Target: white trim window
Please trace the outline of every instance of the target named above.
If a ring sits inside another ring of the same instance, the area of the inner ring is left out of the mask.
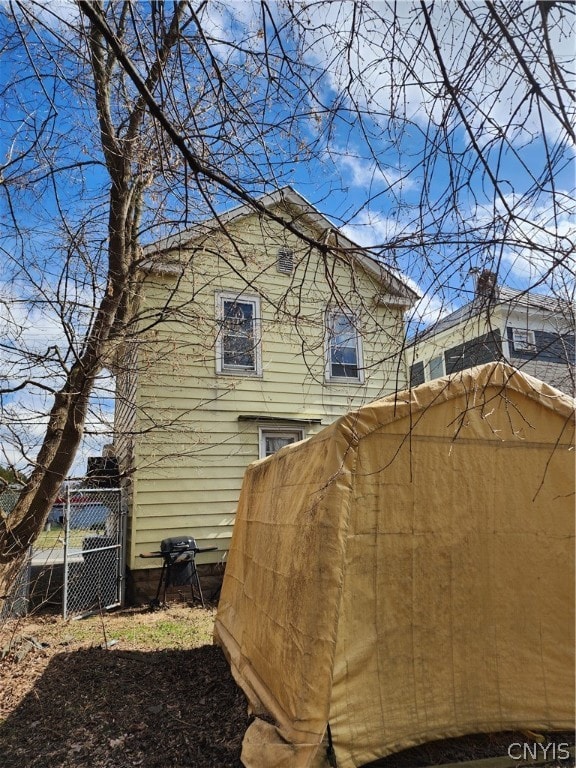
[[[527,329],[513,328],[512,331],[513,346],[515,351],[528,351],[533,352],[536,350],[535,335],[534,331]]]
[[[330,381],[351,381],[363,382],[363,370],[361,338],[357,326],[357,320],[354,315],[338,310],[329,310],[326,314],[326,378]]]
[[[445,375],[444,359],[443,355],[439,355],[429,360],[428,369],[429,380],[439,378]]]
[[[262,371],[261,356],[260,301],[258,296],[247,296],[230,293],[221,293],[216,296],[217,305],[216,309],[219,328],[216,349],[216,369],[218,373],[232,373],[252,375],[260,375]]]
[[[302,429],[295,429],[288,427],[279,427],[275,428],[263,427],[259,427],[259,455],[261,459],[271,455],[285,446],[300,441],[305,437]]]

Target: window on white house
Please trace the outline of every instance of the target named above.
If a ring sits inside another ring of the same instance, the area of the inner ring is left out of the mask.
[[[227,372],[261,374],[260,304],[258,297],[248,297],[231,294],[218,294],[217,299],[217,309],[219,325],[219,330],[217,346],[217,371],[221,373]]]
[[[514,328],[512,331],[513,337],[513,345],[515,351],[536,351],[535,336],[534,331],[531,330]]]
[[[444,376],[444,363],[443,356],[441,355],[431,359],[428,364],[429,374],[429,378],[430,380]]]
[[[361,343],[354,317],[341,311],[328,311],[327,316],[327,379],[352,379],[358,381],[362,381]]]
[[[302,440],[304,436],[302,429],[276,428],[260,428],[260,458],[264,458],[271,455],[286,445]]]
[[[293,271],[293,263],[294,259],[292,250],[286,247],[282,247],[278,249],[277,258],[277,271],[281,273],[290,275]]]

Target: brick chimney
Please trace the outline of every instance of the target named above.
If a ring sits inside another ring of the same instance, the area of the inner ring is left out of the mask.
[[[492,300],[496,298],[497,290],[497,277],[496,273],[487,269],[483,269],[478,275],[476,279],[475,297],[484,301]]]

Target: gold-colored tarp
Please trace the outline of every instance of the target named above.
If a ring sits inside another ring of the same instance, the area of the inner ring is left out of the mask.
[[[434,381],[351,412],[310,439],[251,465],[245,475],[216,621],[216,635],[255,713],[269,715],[255,720],[245,735],[241,760],[247,768],[301,768],[324,765],[328,722],[339,768],[349,768],[426,741],[474,733],[522,729],[565,729],[574,724],[574,399],[502,364],[490,364]]]

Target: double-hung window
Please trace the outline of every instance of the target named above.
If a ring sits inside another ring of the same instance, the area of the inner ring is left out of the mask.
[[[337,310],[329,310],[326,316],[326,376],[328,380],[353,380],[359,382],[363,382],[363,370],[361,341],[357,327],[357,320],[353,314]]]
[[[218,373],[236,373],[257,375],[261,374],[260,304],[258,297],[225,293],[217,294],[217,314],[219,326],[216,355],[216,368]]]

